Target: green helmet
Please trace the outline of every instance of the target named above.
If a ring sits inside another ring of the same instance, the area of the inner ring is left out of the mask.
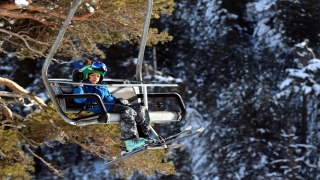
[[[93,73],[97,73],[101,75],[100,80],[99,78],[99,83],[101,83],[106,72],[107,72],[107,68],[105,64],[101,62],[92,62],[88,60],[87,64],[85,65],[81,68],[83,75],[83,80],[84,80],[88,79],[89,75],[89,74]]]

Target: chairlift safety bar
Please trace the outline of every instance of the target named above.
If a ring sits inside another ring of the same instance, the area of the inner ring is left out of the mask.
[[[79,85],[96,86],[105,86],[122,87],[176,87],[179,85],[175,84],[95,84],[85,83],[69,82],[56,82],[54,83],[63,84]]]

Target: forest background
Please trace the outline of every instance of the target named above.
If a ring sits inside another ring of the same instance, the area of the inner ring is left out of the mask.
[[[152,176],[146,177],[143,168],[149,166],[141,166],[135,169],[117,167],[112,175],[109,168],[98,168],[97,164],[101,163],[101,158],[82,152],[84,147],[77,144],[62,144],[61,139],[56,141],[46,141],[30,149],[24,145],[19,153],[26,152],[33,157],[29,152],[33,152],[52,164],[46,165],[40,158],[28,159],[20,168],[14,167],[1,172],[1,176],[12,178],[20,171],[22,176],[42,179],[63,178],[58,176],[60,172],[66,179],[119,179],[123,178],[140,179],[266,179],[320,179],[319,104],[318,99],[319,93],[319,40],[320,32],[319,23],[320,3],[315,0],[300,1],[296,0],[223,0],[209,0],[189,1],[176,0],[172,11],[168,1],[164,12],[154,13],[150,27],[159,29],[149,36],[160,41],[149,41],[145,54],[145,63],[154,69],[153,58],[156,51],[157,69],[163,76],[176,78],[180,86],[177,90],[182,96],[188,108],[188,114],[179,124],[168,124],[157,127],[162,135],[169,135],[189,125],[207,128],[198,138],[185,141],[188,147],[172,151],[170,156],[165,159],[174,164],[176,173],[162,171],[158,166],[150,170]],[[137,47],[136,43],[139,39],[139,27],[143,22],[138,18],[139,25],[124,30],[131,35],[126,38],[114,35],[115,41],[98,42],[96,50],[94,42],[87,47],[81,46],[78,41],[66,42],[66,49],[72,49],[72,43],[84,49],[67,57],[62,52],[59,57],[66,62],[74,58],[100,60],[108,65],[108,78],[131,78],[135,72],[134,60],[137,56]],[[0,72],[1,78],[7,78],[40,97],[48,103],[46,92],[41,79],[41,70],[44,59],[38,54],[34,59],[23,49],[6,46],[5,26],[1,25],[1,51]],[[21,116],[28,118],[30,107],[17,106],[17,103],[1,101],[3,110],[7,107],[12,111],[15,119]],[[50,77],[69,77],[73,67],[69,64],[60,64],[56,63],[50,71]],[[5,141],[10,134],[7,128],[16,124],[12,122],[7,125],[7,116],[3,114],[0,143],[12,146],[12,141]],[[1,167],[10,161],[3,144],[0,148]],[[10,18],[5,16],[0,3],[1,22],[10,22]],[[0,86],[1,91],[13,91],[9,86]],[[9,53],[11,48],[18,50],[17,54]],[[109,31],[110,36],[119,29]],[[73,33],[80,35],[75,27]],[[34,0],[31,5],[42,1]],[[158,13],[161,19],[154,19]],[[168,32],[158,36],[158,32]],[[51,170],[56,168],[62,171]],[[26,118],[21,118],[24,123]],[[27,170],[31,175],[26,175]]]

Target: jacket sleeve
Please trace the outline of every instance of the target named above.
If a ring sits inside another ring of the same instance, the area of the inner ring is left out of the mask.
[[[82,88],[80,87],[75,87],[73,90],[73,94],[84,94],[84,92]],[[86,98],[76,98],[73,100],[77,103],[84,103],[86,100]]]

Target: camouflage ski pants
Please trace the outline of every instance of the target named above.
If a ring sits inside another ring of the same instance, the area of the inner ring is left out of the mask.
[[[121,140],[125,140],[142,137],[146,138],[149,137],[149,133],[150,129],[149,127],[150,121],[149,113],[148,113],[147,109],[139,104],[135,104],[128,106],[123,105],[119,104],[116,104],[112,106],[108,112],[113,113],[120,113],[120,123],[119,121],[121,136]]]

